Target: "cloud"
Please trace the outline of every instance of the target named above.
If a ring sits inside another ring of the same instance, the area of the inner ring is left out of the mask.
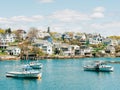
[[[105,10],[105,8],[103,7],[96,7],[94,10],[94,12],[104,12]]]
[[[98,24],[95,23],[91,24],[89,28],[92,28],[90,29],[95,31],[93,32],[98,32],[102,34],[104,36],[116,35],[120,35],[119,30],[120,26],[120,22],[109,22],[105,23],[99,23],[101,24],[97,23]]]
[[[50,25],[51,26],[51,30],[55,31],[56,32],[62,33],[67,32],[78,32],[82,31],[82,27],[80,26],[76,26],[72,24],[71,26],[71,24],[67,24],[67,27],[65,23],[55,23]]]
[[[92,18],[104,18],[105,17],[104,13],[105,9],[104,7],[96,7],[93,11],[93,13],[89,16]]]
[[[13,21],[17,22],[21,21],[25,22],[29,22],[34,21],[32,19],[25,16],[13,16],[15,17],[11,17],[10,20]]]
[[[105,17],[104,13],[105,9],[104,7],[95,7],[97,8],[93,9],[93,13],[90,14],[86,13],[82,13],[78,11],[74,10],[66,9],[59,11],[54,12],[51,16],[51,18],[59,21],[66,22],[73,22],[82,21],[86,21],[94,19],[104,18]]]
[[[7,19],[9,18],[6,18],[0,17],[0,23],[12,23]]]
[[[49,3],[54,2],[54,0],[38,0],[42,3]]]
[[[11,21],[20,22],[36,22],[41,20],[45,17],[38,15],[30,17],[22,16],[15,16],[10,18]]]
[[[37,15],[29,17],[25,16],[15,16],[8,18],[0,17],[0,23],[8,23],[21,22],[36,22],[40,21],[44,19],[44,17],[40,15]]]
[[[89,17],[94,18],[104,18],[104,13],[99,12],[95,12]]]
[[[110,22],[108,23],[97,24],[95,23],[91,24],[91,28],[92,27],[96,29],[103,29],[116,28],[120,28],[120,22]]]
[[[81,13],[77,11],[68,9],[63,10],[54,12],[51,16],[51,18],[56,19],[60,21],[67,22],[71,22],[85,20],[90,20],[89,16],[86,14]]]

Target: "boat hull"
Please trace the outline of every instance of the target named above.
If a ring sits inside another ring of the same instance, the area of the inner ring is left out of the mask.
[[[98,68],[90,66],[84,66],[84,70],[87,71],[92,71],[105,72],[111,72],[115,69],[113,67],[107,66],[101,66]]]
[[[44,66],[40,63],[33,63],[28,65],[34,69],[40,69]]]
[[[94,67],[86,66],[84,66],[84,70],[87,71],[96,71],[98,70]]]
[[[42,77],[42,73],[36,72],[7,72],[6,77],[12,77],[25,78],[41,78]]]
[[[107,72],[111,72],[115,69],[114,68],[110,66],[105,66],[103,65],[99,67],[99,71]]]

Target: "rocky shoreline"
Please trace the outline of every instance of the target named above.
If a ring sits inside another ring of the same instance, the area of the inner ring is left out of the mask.
[[[37,59],[73,59],[82,58],[86,58],[83,56],[46,56],[44,57],[40,57]]]
[[[35,60],[38,59],[37,60],[50,59],[73,59],[86,58],[93,58],[93,56],[86,56],[81,55],[77,56],[39,56],[38,58],[33,57],[31,58],[27,58],[31,60]],[[27,59],[22,58],[24,59],[19,58],[21,57],[14,56],[7,55],[3,56],[0,56],[0,60],[25,60]],[[114,57],[114,58],[119,56],[113,55],[112,55],[98,56],[100,55],[94,57],[112,57],[110,58]]]
[[[20,60],[20,57],[12,56],[8,55],[10,56],[5,56],[7,55],[3,56],[0,56],[0,60]]]

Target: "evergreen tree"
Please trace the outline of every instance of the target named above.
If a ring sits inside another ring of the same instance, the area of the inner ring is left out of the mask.
[[[6,33],[11,34],[12,33],[11,28],[9,28],[5,30]]]
[[[48,27],[47,32],[48,33],[50,33],[50,27]]]

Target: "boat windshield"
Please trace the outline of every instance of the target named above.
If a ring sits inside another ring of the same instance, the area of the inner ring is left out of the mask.
[[[31,67],[27,65],[28,66],[24,66],[23,69],[23,71],[27,71],[32,70],[32,67]]]

